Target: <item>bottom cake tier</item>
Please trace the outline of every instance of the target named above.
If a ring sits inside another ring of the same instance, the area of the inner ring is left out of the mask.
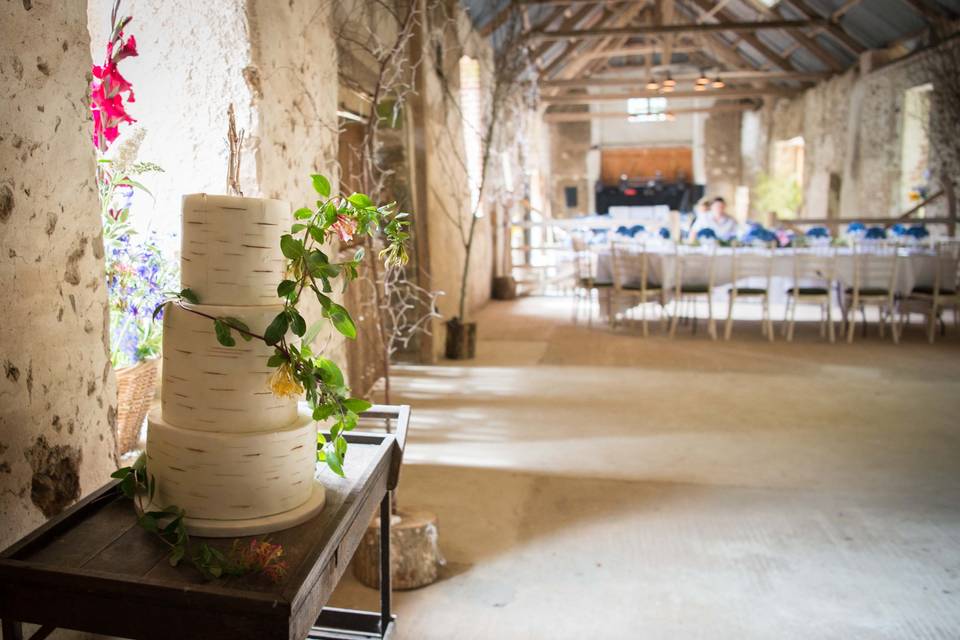
[[[241,535],[266,532],[295,525],[319,511],[323,504],[323,488],[315,481],[316,465],[316,426],[309,412],[301,412],[295,422],[285,429],[261,432],[233,433],[187,430],[165,422],[158,407],[148,417],[147,456],[147,471],[156,478],[157,485],[154,503],[160,507],[175,505],[185,510],[189,528],[198,535],[218,535],[210,530],[199,530],[201,524],[209,529],[219,521],[223,522],[224,535]],[[258,519],[264,520],[262,527],[242,528]]]

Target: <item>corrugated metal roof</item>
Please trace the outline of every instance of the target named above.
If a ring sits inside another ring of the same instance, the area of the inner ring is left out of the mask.
[[[758,68],[792,68],[798,71],[830,71],[830,66],[823,60],[824,54],[835,61],[839,67],[846,68],[856,63],[857,55],[828,30],[805,30],[805,36],[821,50],[815,53],[787,30],[758,30],[750,38],[727,32],[719,34],[720,40],[735,48],[739,55]],[[928,25],[924,17],[905,0],[863,0],[839,18],[838,25],[854,41],[865,49],[879,48],[920,35]],[[478,30],[490,23],[512,0],[461,0],[461,5],[467,10]],[[752,21],[767,19],[757,10],[756,3],[746,0],[730,0],[718,14],[723,20]],[[828,17],[845,4],[845,0],[800,0],[817,17]],[[798,20],[807,17],[793,0],[782,0],[770,8],[770,16]],[[914,0],[933,10],[960,15],[960,0]],[[528,4],[526,8],[531,24],[541,22],[554,12],[556,7],[549,4]],[[678,9],[689,20],[700,18],[701,12],[694,2],[678,0]],[[542,57],[546,64],[564,48],[563,43],[554,43]],[[786,55],[787,65],[775,58]]]

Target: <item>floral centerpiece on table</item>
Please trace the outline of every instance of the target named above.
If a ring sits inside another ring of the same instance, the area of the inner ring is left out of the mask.
[[[136,122],[126,109],[135,100],[131,85],[120,72],[119,65],[124,59],[138,55],[135,37],[123,32],[132,20],[131,16],[119,17],[119,0],[116,0],[111,15],[111,27],[104,60],[91,68],[93,79],[90,85],[90,107],[93,124],[92,142],[97,152],[96,182],[100,199],[110,320],[111,362],[117,371],[118,391],[117,449],[121,455],[136,445],[145,414],[155,392],[157,375],[156,358],[160,349],[160,329],[151,320],[151,311],[166,291],[175,288],[176,275],[174,267],[164,260],[155,233],[142,238],[130,223],[130,211],[136,191],[150,193],[140,180],[142,175],[162,171],[157,164],[137,161],[137,157],[145,132],[138,129],[119,144],[120,126]]]

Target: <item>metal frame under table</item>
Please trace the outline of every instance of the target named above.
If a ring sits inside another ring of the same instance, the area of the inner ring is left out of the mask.
[[[30,639],[42,640],[59,627],[133,639],[276,640],[386,638],[392,635],[396,618],[391,612],[389,525],[391,493],[397,486],[410,411],[407,405],[377,405],[362,415],[362,424],[374,419],[395,423],[395,434],[350,432],[346,437],[350,445],[344,466],[346,479],[325,473],[326,505],[318,516],[298,526],[265,537],[283,546],[289,570],[278,585],[261,578],[233,578],[207,582],[188,564],[170,567],[165,546],[137,525],[133,505],[119,493],[118,482],[110,482],[0,553],[0,614],[3,640],[22,640],[24,623],[40,625]],[[324,607],[347,567],[378,508],[380,517],[381,611],[365,612]],[[195,538],[225,551],[231,547],[232,540]]]

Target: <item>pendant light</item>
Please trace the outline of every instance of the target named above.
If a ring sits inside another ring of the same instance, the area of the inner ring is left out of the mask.
[[[717,75],[711,84],[712,87],[716,89],[720,89],[726,86],[724,81]]]
[[[659,90],[659,85],[654,78],[650,78],[644,87],[649,91],[655,91]]]
[[[696,87],[706,87],[706,85],[710,84],[710,81],[703,70],[701,70],[700,75],[695,82]],[[697,90],[702,90],[701,88]]]
[[[670,73],[668,72],[666,77],[663,82],[664,88],[669,87],[672,89],[676,86],[676,81],[672,77]]]

